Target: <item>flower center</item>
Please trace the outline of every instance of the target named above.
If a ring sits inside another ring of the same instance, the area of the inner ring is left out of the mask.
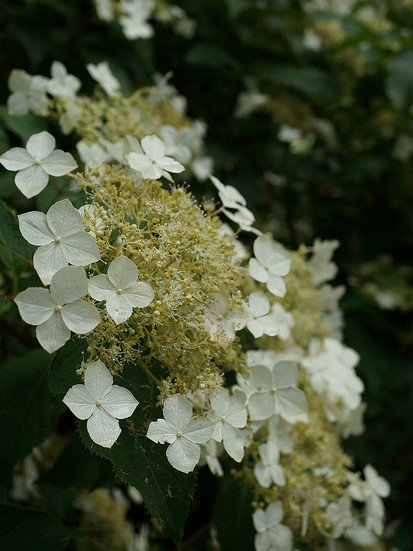
[[[180,430],[178,433],[177,431],[177,437],[180,438],[184,435],[183,434]]]
[[[58,236],[58,237],[55,238],[55,243],[59,244],[60,243],[62,238]]]
[[[116,292],[117,292],[118,295],[122,294],[123,290],[123,289],[118,288]]]
[[[41,164],[41,160],[35,159],[35,164],[38,166],[42,165]]]
[[[226,420],[226,416],[222,416],[221,418],[221,422],[225,422]]]
[[[96,406],[99,407],[102,405],[102,401],[100,400],[96,400]]]
[[[55,310],[55,312],[59,312],[62,308],[62,306],[60,305],[56,305]]]
[[[277,392],[277,387],[274,386],[274,388],[273,386],[271,390],[272,392],[273,393]]]

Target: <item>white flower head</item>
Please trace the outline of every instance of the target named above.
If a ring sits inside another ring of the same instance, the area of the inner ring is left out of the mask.
[[[146,436],[156,443],[168,443],[169,445],[166,453],[168,460],[173,467],[181,472],[188,473],[194,469],[200,458],[200,445],[209,441],[213,434],[214,428],[210,421],[206,419],[192,417],[192,405],[188,400],[179,394],[175,394],[166,400],[163,409],[164,419],[159,419],[155,422],[151,422]]]
[[[244,455],[244,451],[243,440],[238,429],[246,426],[247,418],[247,411],[243,404],[234,396],[230,397],[228,393],[225,389],[221,388],[211,396],[211,406],[212,410],[208,413],[208,417],[214,426],[214,431],[213,438],[218,442],[222,441],[226,451],[235,461],[240,462]]]
[[[152,15],[154,8],[154,4],[153,0],[121,0],[120,5],[124,15],[118,19],[123,29],[124,34],[128,39],[149,38],[153,35],[153,27],[148,22],[148,20]]]
[[[255,258],[251,258],[249,262],[249,273],[254,279],[260,282],[265,282],[269,291],[276,296],[283,297],[286,292],[286,287],[283,278],[289,273],[291,265],[291,261],[286,254],[282,251],[280,247],[269,238],[265,236],[259,236],[254,243],[254,250]]]
[[[162,176],[166,177],[168,180],[173,181],[169,173],[180,173],[186,169],[183,165],[171,157],[165,156],[166,149],[162,140],[158,136],[152,135],[144,137],[141,142],[141,147],[143,152],[131,152],[128,156],[128,161],[131,168],[142,174],[143,178],[150,179],[158,179]]]
[[[286,482],[283,469],[279,463],[280,452],[277,446],[272,440],[259,446],[260,460],[254,467],[254,474],[258,482],[262,487],[269,488],[273,484],[280,486],[284,486]]]
[[[352,525],[353,519],[351,511],[351,499],[347,496],[343,496],[335,502],[331,503],[327,506],[325,511],[326,517],[331,527],[331,537],[335,539],[340,537],[346,529]]]
[[[337,272],[337,267],[335,263],[331,261],[332,256],[335,250],[339,245],[338,240],[328,240],[322,241],[318,238],[314,240],[313,249],[313,254],[311,258],[308,262],[308,266],[311,272],[314,285],[319,285],[334,278]]]
[[[254,292],[249,295],[248,304],[244,305],[249,317],[247,327],[254,336],[256,338],[266,335],[273,336],[277,335],[279,331],[279,326],[277,318],[272,314],[270,314],[270,302],[263,292]]]
[[[92,64],[88,64],[86,68],[93,79],[101,86],[108,96],[113,96],[120,88],[120,84],[117,78],[113,74],[107,62],[102,62],[96,65]]]
[[[77,164],[71,154],[59,150],[55,150],[55,138],[45,131],[33,135],[29,139],[25,148],[19,147],[15,147],[4,153],[0,157],[0,163],[8,170],[17,172],[15,179],[16,186],[27,198],[31,198],[41,192],[46,186],[50,176],[63,176],[76,168]]]
[[[51,78],[48,82],[47,87],[47,91],[53,96],[73,99],[76,97],[76,93],[79,89],[81,85],[80,80],[75,76],[68,74],[67,70],[63,64],[58,61],[53,61],[51,68]]]
[[[280,361],[270,369],[264,366],[255,365],[251,367],[249,381],[252,388],[253,392],[248,401],[248,406],[251,420],[263,420],[269,418],[276,413],[287,419],[303,414],[306,410],[306,398],[304,393],[296,387],[298,372],[296,363],[285,361]]]
[[[292,533],[290,528],[280,523],[283,515],[282,503],[278,501],[270,504],[266,509],[259,509],[254,512],[253,517],[253,523],[257,533],[255,537],[255,547],[256,551],[291,551],[292,547]]]
[[[113,385],[113,377],[102,361],[98,360],[88,365],[84,376],[84,384],[74,385],[66,394],[63,401],[76,417],[82,420],[87,420],[87,430],[92,440],[101,447],[111,448],[121,433],[118,419],[124,419],[130,417],[139,403],[134,397],[130,391],[117,385]]]
[[[33,258],[34,266],[43,284],[48,285],[56,272],[69,264],[77,266],[86,266],[100,259],[99,250],[93,237],[84,231],[82,218],[79,212],[68,199],[63,199],[50,207],[47,213],[32,211],[18,216],[20,230],[24,238],[30,243],[39,247],[36,251]]]
[[[44,349],[50,353],[54,352],[65,344],[70,337],[72,331],[77,334],[86,334],[93,330],[100,322],[99,312],[94,306],[80,299],[87,294],[87,278],[83,268],[71,266],[60,269],[53,277],[49,289],[31,287],[18,294],[15,299],[21,316],[26,323],[36,326],[36,335],[39,342]]]
[[[283,341],[290,339],[291,329],[294,325],[294,320],[293,315],[285,310],[281,304],[275,303],[272,308],[271,316],[273,317],[277,324],[278,328],[278,337]]]
[[[133,307],[143,308],[149,305],[153,300],[154,296],[154,292],[151,286],[147,283],[137,281],[138,275],[138,269],[134,263],[125,256],[120,256],[113,260],[108,269],[107,275],[102,274],[92,277],[89,281],[89,294],[96,300],[102,300],[106,301],[106,308],[108,313],[113,320],[117,324],[124,322],[132,315]]]
[[[47,105],[48,100],[46,95],[47,83],[47,79],[41,76],[32,76],[22,70],[14,69],[11,73],[8,82],[8,86],[12,93],[9,97],[7,102],[7,106],[9,114],[15,116],[21,116],[31,112],[37,115],[43,116],[47,115],[48,108]]]

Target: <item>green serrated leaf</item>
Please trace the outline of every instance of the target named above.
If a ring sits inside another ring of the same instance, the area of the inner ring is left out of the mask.
[[[45,122],[32,115],[14,116],[8,114],[7,107],[3,105],[4,106],[0,106],[0,118],[3,122],[5,127],[11,132],[18,136],[25,144],[32,134],[45,130],[46,126]]]
[[[34,350],[21,357],[11,360],[3,365],[0,371],[0,417],[1,421],[0,438],[0,482],[7,481],[12,471],[13,466],[29,454],[33,447],[43,442],[53,430],[58,418],[60,409],[60,402],[53,398],[47,386],[47,377],[48,354],[42,350]]]
[[[151,515],[158,519],[164,531],[179,545],[182,539],[184,526],[187,517],[195,483],[195,473],[185,475],[173,469],[166,458],[164,445],[155,444],[146,437],[146,432],[149,421],[155,420],[162,415],[160,409],[154,406],[150,397],[152,390],[148,384],[145,376],[138,366],[126,366],[122,374],[122,380],[119,384],[129,389],[137,398],[140,403],[132,417],[125,421],[121,421],[122,432],[118,440],[110,450],[94,444],[88,435],[85,422],[79,422],[79,431],[82,439],[86,446],[95,453],[107,458],[112,462],[116,475],[123,481],[139,490]]]
[[[253,493],[252,488],[244,478],[232,478],[222,480],[222,487],[215,504],[213,515],[213,523],[217,531],[218,540],[222,551],[249,551],[254,548],[254,535],[255,533],[252,522],[252,517],[253,511],[252,507]]]
[[[22,259],[27,263],[31,263],[32,249],[28,243],[23,238],[20,233],[16,216],[7,206],[4,202],[0,200],[0,250],[2,259],[7,268],[15,272],[16,270],[16,259]]]
[[[60,551],[64,549],[69,542],[71,535],[70,530],[64,526],[61,522],[47,513],[37,510],[6,505],[0,505],[0,551]]]

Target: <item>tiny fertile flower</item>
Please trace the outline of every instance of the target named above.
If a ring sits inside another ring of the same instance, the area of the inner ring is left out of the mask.
[[[25,148],[19,147],[15,147],[4,153],[0,157],[0,162],[7,170],[16,171],[15,182],[19,190],[28,198],[35,196],[46,187],[50,176],[63,176],[78,166],[71,154],[59,150],[55,150],[55,138],[45,131],[32,135],[29,139]]]
[[[152,301],[154,297],[154,292],[151,286],[147,283],[137,281],[138,273],[138,269],[134,263],[125,256],[121,256],[112,261],[108,269],[107,275],[98,275],[90,279],[89,284],[89,294],[96,300],[102,300],[106,301],[106,308],[108,313],[113,320],[117,324],[124,322],[132,315],[133,307],[143,308],[149,305]]]
[[[108,96],[113,96],[120,88],[120,84],[116,77],[113,75],[107,62],[102,62],[96,65],[92,64],[88,64],[86,67],[89,73],[94,80],[101,86]]]
[[[260,460],[254,467],[254,474],[259,484],[263,487],[268,488],[273,484],[280,486],[283,486],[286,482],[283,469],[279,463],[279,450],[275,443],[270,441],[259,446]]]
[[[208,417],[214,426],[214,431],[213,438],[218,442],[222,441],[226,451],[235,461],[240,462],[244,455],[244,451],[243,440],[238,429],[246,426],[247,418],[247,411],[241,402],[235,397],[230,397],[225,389],[221,388],[211,396],[211,406],[212,410],[209,412]]]
[[[47,97],[46,93],[47,85],[47,79],[41,76],[32,76],[22,70],[14,69],[11,73],[8,82],[8,86],[12,93],[9,97],[7,102],[7,106],[9,114],[15,116],[21,116],[31,112],[37,115],[44,116],[47,114]]]
[[[92,440],[101,447],[111,448],[121,433],[118,419],[124,419],[130,417],[139,403],[134,397],[130,391],[117,385],[113,385],[113,377],[102,361],[98,360],[89,364],[84,374],[84,384],[78,384],[71,387],[64,397],[63,401],[76,417],[82,420],[87,420],[87,430]]]
[[[54,96],[74,99],[81,85],[80,80],[76,77],[68,73],[64,65],[58,61],[53,61],[51,68],[51,78],[48,82],[47,89],[49,93]]]
[[[270,336],[274,336],[278,334],[278,322],[276,318],[273,314],[269,314],[270,310],[270,302],[263,292],[254,292],[249,295],[248,304],[245,308],[249,316],[249,319],[247,323],[247,327],[254,336],[256,338],[260,337],[265,334]]]
[[[278,501],[270,504],[266,509],[259,509],[254,512],[253,517],[253,523],[257,533],[255,537],[255,547],[256,551],[291,551],[292,547],[292,533],[290,528],[280,523],[283,515],[282,503]]]
[[[250,413],[251,420],[262,420],[267,419],[276,413],[284,417],[290,418],[304,413],[306,409],[306,398],[304,393],[296,387],[298,372],[296,364],[292,362],[284,361],[279,361],[271,370],[264,366],[257,365],[251,366],[249,383],[250,382],[253,392],[248,401],[248,406]]]
[[[62,269],[54,275],[50,285],[50,290],[31,287],[18,294],[15,300],[21,316],[26,323],[37,326],[36,331],[37,338],[42,347],[51,354],[65,344],[70,337],[71,331],[77,334],[85,334],[93,330],[100,322],[99,312],[94,306],[80,299],[87,294],[87,278],[83,268],[70,266]]]
[[[265,282],[269,291],[276,296],[282,297],[286,294],[286,289],[283,277],[287,275],[290,271],[291,261],[288,257],[270,238],[263,236],[259,236],[254,243],[254,253],[256,258],[251,258],[249,264],[249,273],[254,279],[260,282]]]
[[[144,179],[158,179],[163,176],[172,181],[169,172],[175,173],[179,173],[185,170],[185,167],[180,163],[172,158],[165,155],[166,148],[162,140],[158,137],[154,135],[144,136],[141,142],[141,147],[144,152],[131,152],[128,156],[128,161],[131,168],[141,173]]]
[[[205,419],[192,418],[192,405],[188,400],[179,394],[175,394],[166,400],[163,409],[164,419],[159,419],[155,422],[151,422],[146,436],[156,443],[168,443],[169,445],[166,453],[168,460],[173,467],[182,472],[187,473],[192,472],[199,460],[201,451],[199,444],[204,444],[211,438],[214,428],[210,421]]]
[[[51,206],[46,214],[35,211],[28,212],[18,216],[20,230],[24,238],[30,243],[39,247],[36,251],[33,258],[34,266],[40,278],[45,285],[49,284],[54,274],[61,268],[71,264],[78,266],[86,266],[100,259],[99,250],[93,237],[84,231],[82,218],[79,212],[68,199],[64,199]]]

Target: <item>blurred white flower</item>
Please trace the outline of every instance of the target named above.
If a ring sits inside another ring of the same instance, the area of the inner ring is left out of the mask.
[[[260,337],[265,334],[266,335],[273,336],[277,335],[279,330],[278,326],[278,322],[275,316],[269,313],[270,311],[270,302],[263,292],[254,292],[249,295],[247,304],[245,304],[245,309],[248,315],[247,327],[252,334],[256,338]]]
[[[274,484],[281,486],[285,485],[286,482],[283,468],[279,464],[279,450],[277,446],[272,440],[259,446],[260,461],[255,464],[254,469],[254,474],[258,482],[262,487],[269,488]]]
[[[58,61],[53,61],[51,68],[51,78],[48,82],[47,87],[47,91],[53,96],[62,97],[72,99],[76,98],[76,93],[79,89],[81,85],[80,80],[75,76],[68,74],[67,70],[63,64]]]
[[[339,242],[336,240],[328,240],[322,241],[318,238],[314,240],[313,249],[313,254],[307,264],[311,272],[313,283],[317,286],[325,282],[334,278],[337,272],[337,267],[335,263],[331,262],[331,260],[334,250],[339,246]]]
[[[265,282],[269,291],[276,296],[283,297],[286,292],[286,287],[283,278],[289,273],[291,265],[291,261],[287,255],[269,238],[265,236],[259,236],[255,241],[253,246],[254,250],[255,258],[251,258],[249,262],[249,273],[254,279],[260,282]]]
[[[266,509],[259,509],[254,512],[253,517],[253,523],[257,533],[255,537],[255,547],[256,551],[291,551],[292,547],[292,533],[290,528],[280,523],[283,516],[283,509],[280,501],[269,504]]]
[[[9,97],[7,102],[7,106],[9,114],[15,116],[21,116],[31,112],[37,115],[43,116],[47,115],[48,107],[48,101],[46,91],[48,82],[46,78],[41,76],[31,76],[26,71],[15,69],[11,72],[8,82],[8,86],[12,93]]]
[[[111,448],[121,433],[118,419],[124,419],[132,415],[139,402],[134,397],[130,391],[117,385],[113,385],[113,377],[102,361],[98,360],[88,365],[84,376],[84,384],[77,384],[70,388],[63,399],[63,401],[76,417],[82,420],[88,419],[87,424],[87,430],[92,440],[102,447]]]
[[[125,36],[129,39],[133,40],[139,38],[150,38],[153,34],[153,27],[148,22],[148,20],[152,15],[155,6],[153,0],[120,0],[120,7],[123,14],[119,19],[121,25]]]
[[[120,84],[116,77],[113,74],[107,62],[106,61],[100,63],[96,65],[92,64],[88,64],[86,68],[93,79],[101,86],[108,96],[113,96],[120,88]]]
[[[166,177],[168,180],[173,181],[169,173],[179,173],[185,170],[184,166],[170,157],[165,156],[165,146],[161,139],[154,135],[144,136],[141,142],[142,152],[133,152],[128,154],[128,161],[131,168],[141,173],[144,178],[151,179],[158,179],[162,176]]]
[[[246,312],[241,306],[230,310],[230,304],[228,298],[225,293],[213,293],[213,302],[209,304],[205,311],[205,327],[213,340],[228,344],[234,340],[236,331],[240,330],[245,327],[248,317]]]

